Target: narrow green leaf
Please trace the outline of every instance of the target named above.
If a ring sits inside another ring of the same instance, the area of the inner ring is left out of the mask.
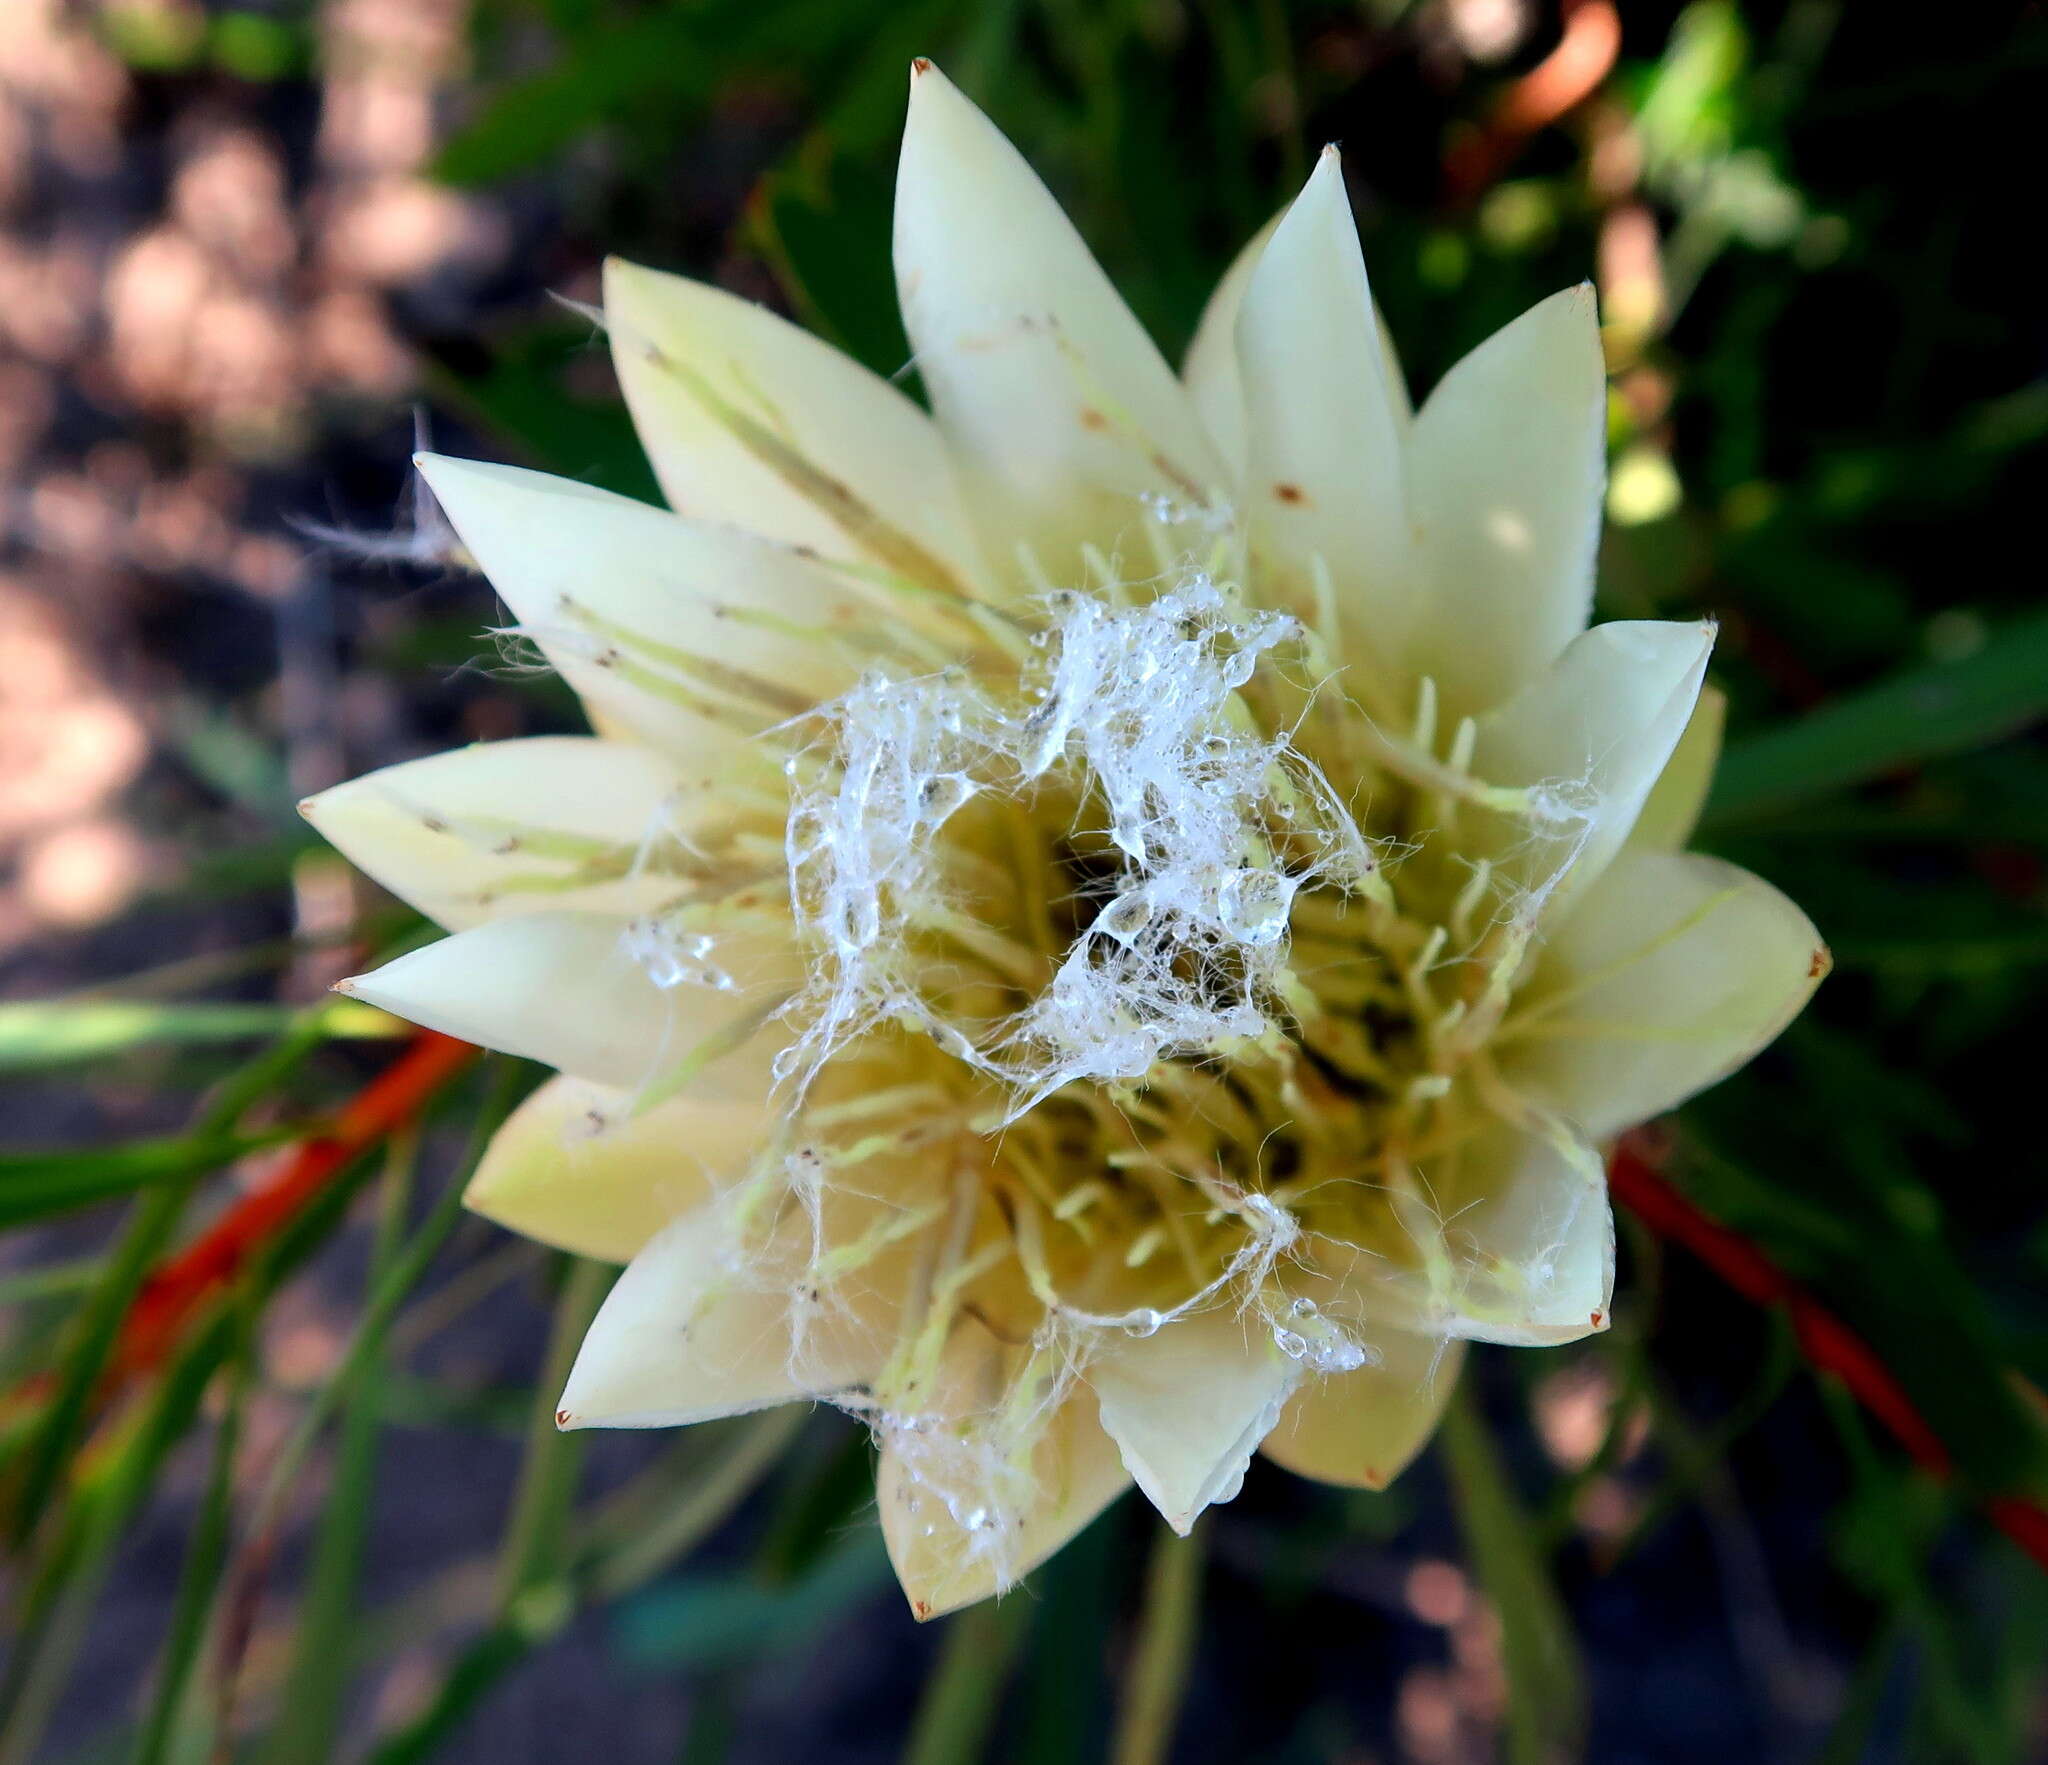
[[[248,1529],[251,1537],[261,1537],[276,1525],[290,1490],[315,1443],[381,1353],[395,1317],[462,1216],[462,1193],[494,1130],[516,1103],[530,1071],[516,1061],[498,1061],[499,1079],[476,1117],[465,1154],[453,1179],[371,1289],[354,1334],[336,1371],[315,1397],[271,1465],[269,1475],[252,1510]]]
[[[611,1265],[571,1258],[557,1303],[547,1354],[536,1381],[520,1474],[498,1559],[500,1611],[508,1611],[530,1589],[559,1582],[569,1567],[569,1528],[587,1437],[562,1430],[556,1421],[558,1399],[585,1333],[618,1273]]]
[[[165,1458],[187,1430],[222,1359],[231,1351],[237,1319],[225,1312],[217,1314],[174,1362],[123,1435],[78,1491],[77,1499],[37,1536],[33,1569],[20,1596],[13,1631],[16,1642],[0,1686],[0,1765],[28,1765],[36,1758],[45,1727],[89,1633],[90,1622],[125,1527],[151,1491]]]
[[[1587,1712],[1584,1676],[1570,1622],[1539,1550],[1540,1530],[1522,1508],[1466,1384],[1461,1383],[1445,1412],[1439,1435],[1473,1571],[1499,1613],[1508,1681],[1508,1755],[1515,1765],[1547,1765],[1555,1759],[1578,1757]]]
[[[903,1757],[904,1765],[972,1765],[983,1756],[1019,1645],[1026,1634],[1027,1616],[1022,1600],[1012,1598],[983,1601],[946,1619],[940,1655],[927,1680]]]
[[[304,1127],[290,1127],[259,1135],[184,1137],[133,1142],[118,1146],[0,1154],[0,1229],[12,1228],[62,1212],[165,1183],[199,1177],[229,1165],[245,1155],[302,1137]]]
[[[316,1534],[296,1623],[294,1658],[278,1702],[278,1719],[257,1757],[261,1765],[323,1765],[334,1757],[351,1666],[347,1644],[356,1606],[358,1575],[368,1533],[382,1411],[379,1392],[380,1356],[371,1355],[332,1377],[348,1381],[331,1485]],[[366,1285],[374,1292],[401,1251],[417,1166],[417,1133],[396,1140],[386,1163],[384,1193]]]
[[[503,1676],[535,1648],[557,1636],[581,1603],[617,1598],[664,1569],[724,1520],[758,1484],[801,1426],[802,1406],[786,1405],[744,1419],[719,1436],[720,1448],[701,1475],[678,1479],[666,1462],[655,1474],[666,1487],[666,1501],[647,1501],[641,1488],[622,1493],[579,1544],[570,1577],[531,1584],[499,1620],[458,1654],[426,1709],[373,1747],[366,1765],[416,1765],[431,1758]]]
[[[609,1600],[642,1585],[678,1561],[728,1515],[760,1483],[798,1433],[806,1416],[803,1407],[792,1403],[728,1425],[701,1470],[681,1479],[668,1472],[648,1499],[620,1503],[593,1526],[578,1567],[579,1578],[598,1600]]]
[[[1008,1737],[1013,1765],[1065,1765],[1098,1752],[1107,1723],[1108,1685],[1102,1637],[1103,1615],[1112,1609],[1116,1566],[1130,1519],[1130,1504],[1115,1504],[1031,1576],[1027,1589],[1036,1609],[1016,1732]]]
[[[198,1179],[191,1175],[143,1196],[131,1213],[128,1226],[110,1255],[103,1280],[87,1297],[72,1325],[68,1345],[57,1371],[53,1394],[25,1445],[26,1466],[11,1523],[16,1540],[26,1537],[42,1519],[84,1425],[90,1396],[104,1369],[132,1300],[182,1215]]]
[[[1993,742],[2048,714],[2048,615],[2038,615],[1997,629],[1977,652],[1960,661],[1918,667],[1824,706],[1801,718],[1734,742],[1723,756],[1704,822],[1710,831],[1804,804],[1907,766]]]
[[[1209,1525],[1205,1519],[1184,1539],[1160,1524],[1148,1570],[1140,1626],[1125,1679],[1111,1755],[1113,1765],[1165,1765],[1176,1730],[1200,1627],[1200,1604]]]
[[[235,1339],[226,1374],[227,1398],[216,1428],[212,1461],[200,1509],[189,1538],[166,1639],[159,1654],[156,1682],[134,1753],[134,1765],[160,1765],[172,1752],[203,1646],[220,1596],[232,1515],[235,1457],[240,1442],[242,1416],[253,1368],[247,1349],[254,1315],[247,1305],[240,1308],[234,1326]]]
[[[306,1015],[301,1008],[267,1004],[94,999],[0,1004],[0,1074],[27,1072],[116,1056],[145,1045],[214,1045],[272,1036]],[[404,1033],[407,1026],[385,1013],[355,1001],[339,1000],[319,1012],[324,1035],[343,1038],[387,1038]]]

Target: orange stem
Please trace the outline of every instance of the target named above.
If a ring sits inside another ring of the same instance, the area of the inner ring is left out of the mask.
[[[1849,1392],[1893,1434],[1917,1462],[1944,1480],[1954,1472],[1953,1456],[1892,1373],[1863,1338],[1802,1289],[1759,1248],[1703,1212],[1664,1177],[1635,1137],[1624,1137],[1609,1160],[1611,1194],[1661,1237],[1683,1245],[1743,1296],[1758,1305],[1784,1310],[1808,1364],[1840,1379]],[[2044,1569],[2048,1569],[2048,1510],[2026,1497],[2007,1494],[1984,1498],[1986,1516]]]
[[[409,1121],[480,1052],[473,1045],[425,1029],[415,1031],[405,1053],[351,1100],[327,1132],[300,1144],[273,1177],[235,1202],[194,1242],[154,1270],[141,1287],[123,1325],[108,1373],[112,1385],[159,1364],[195,1311],[230,1282],[253,1254],[277,1236],[356,1157]]]
[[[1559,41],[1545,60],[1506,88],[1484,126],[1452,141],[1445,155],[1446,194],[1454,204],[1469,203],[1488,190],[1515,160],[1531,137],[1562,118],[1593,94],[1613,70],[1621,48],[1622,28],[1619,10],[1610,0],[1580,0],[1568,9]]]

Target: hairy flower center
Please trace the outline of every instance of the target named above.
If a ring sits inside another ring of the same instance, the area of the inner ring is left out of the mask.
[[[817,963],[778,1069],[804,1126],[818,1076],[859,1050],[889,1045],[899,1063],[955,1097],[1012,1263],[1007,1300],[978,1299],[990,1328],[1030,1336],[1043,1314],[1142,1331],[1231,1287],[1268,1286],[1276,1266],[1312,1263],[1304,1233],[1364,1256],[1410,1260],[1433,1207],[1408,1173],[1444,1136],[1440,1106],[1492,1019],[1521,949],[1496,923],[1487,867],[1467,868],[1452,891],[1428,867],[1387,871],[1434,809],[1394,770],[1345,762],[1356,788],[1340,795],[1308,742],[1360,720],[1355,706],[1300,675],[1304,631],[1286,614],[1245,611],[1207,575],[1141,603],[1059,596],[1016,679],[959,671],[898,681],[876,674],[826,710],[814,739],[791,759],[786,854],[793,912]],[[1323,1364],[1356,1364],[1364,1349],[1331,1327],[1300,1328],[1316,1307],[1305,1291],[1272,1322],[1282,1347]]]

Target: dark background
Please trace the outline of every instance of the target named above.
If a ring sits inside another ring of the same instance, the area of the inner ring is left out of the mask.
[[[651,494],[590,323],[548,296],[591,301],[606,251],[713,279],[791,311],[886,374],[904,367],[886,250],[906,60],[928,52],[1018,140],[1170,353],[1183,347],[1211,282],[1329,140],[1341,141],[1374,285],[1419,394],[1491,329],[1560,285],[1597,281],[1615,378],[1605,616],[1717,616],[1732,743],[1701,840],[1786,888],[1830,938],[1839,967],[1779,1047],[1670,1126],[1665,1173],[1867,1338],[1949,1449],[1956,1475],[1938,1484],[1808,1361],[1787,1325],[1627,1218],[1614,1331],[1568,1350],[1475,1355],[1462,1418],[1389,1495],[1350,1498],[1260,1467],[1214,1524],[1176,1761],[2017,1761],[2048,1758],[2048,1579],[1984,1518],[1987,1495],[2042,1492],[2048,1309],[2040,1077],[2048,946],[2048,618],[2041,607],[2048,315],[2038,258],[2048,35],[2039,7],[1898,5],[1159,0],[356,0],[245,6],[0,0],[0,1001],[1,1485],[19,1508],[42,1414],[34,1374],[75,1364],[125,1233],[165,1185],[127,1151],[177,1138],[222,1078],[409,923],[306,835],[290,806],[311,788],[453,742],[574,726],[567,694],[496,666],[487,587],[444,566],[406,501],[413,436]],[[449,1235],[295,1476],[277,1470],[360,1325],[383,1220],[418,1229],[497,1078],[454,1088],[407,1157],[362,1165],[235,1294],[192,1409],[144,1461],[122,1457],[138,1411],[95,1412],[15,1531],[0,1761],[162,1758],[877,1762],[901,1757],[935,1660],[995,1724],[986,1757],[1021,1764],[1102,1757],[1139,1605],[1152,1522],[1128,1501],[961,1639],[911,1625],[880,1561],[858,1432],[820,1414],[692,1552],[642,1550],[762,1439],[754,1424],[563,1444],[532,1413],[554,1315],[573,1320],[590,1280],[474,1221]],[[392,1057],[373,1025],[336,1017],[265,1106],[286,1121],[336,1103]],[[200,1227],[263,1165],[188,1167],[170,1242]],[[269,1481],[284,1489],[274,1551],[257,1523]]]

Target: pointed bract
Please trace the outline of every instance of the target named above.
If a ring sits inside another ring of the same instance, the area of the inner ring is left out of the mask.
[[[1401,655],[1417,615],[1417,586],[1401,428],[1338,155],[1327,148],[1304,189],[1279,222],[1245,285],[1235,329],[1248,435],[1241,503],[1255,557],[1277,578],[1275,597],[1306,614],[1314,611],[1318,581],[1326,581],[1355,654],[1367,658]]]
[[[1642,621],[1606,623],[1579,636],[1543,674],[1479,722],[1472,771],[1493,786],[1529,788],[1542,833],[1532,840],[1526,818],[1480,818],[1471,847],[1499,859],[1504,870],[1541,892],[1543,909],[1552,914],[1595,880],[1631,832],[1641,808],[1680,740],[1697,700],[1715,633],[1711,625]]]
[[[886,629],[876,618],[871,589],[776,543],[735,529],[686,520],[663,510],[524,469],[424,456],[419,466],[462,540],[511,610],[519,628],[586,700],[643,740],[687,760],[703,753],[707,722],[724,722],[745,733],[762,729],[850,686]]]
[[[299,805],[312,825],[356,865],[397,896],[451,930],[514,914],[567,908],[629,915],[658,905],[677,891],[650,832],[696,813],[713,817],[729,813],[706,786],[688,795],[684,768],[640,744],[561,736],[482,744],[392,766],[331,788]]]
[[[493,921],[456,934],[340,984],[338,990],[445,1034],[546,1064],[598,1083],[633,1089],[651,1085],[692,1057],[735,1045],[801,983],[801,959],[790,941],[729,930],[718,934],[715,978],[658,985],[635,922],[606,914],[551,911]]]
[[[882,1290],[863,1288],[856,1297],[821,1290],[807,1265],[808,1238],[799,1219],[784,1223],[765,1249],[747,1233],[728,1198],[715,1197],[667,1225],[634,1256],[590,1327],[561,1397],[557,1423],[564,1428],[671,1426],[737,1414],[800,1398],[830,1396],[872,1376],[882,1363],[892,1338],[897,1301]]]
[[[1131,1484],[1116,1448],[1097,1420],[1095,1400],[1085,1386],[1075,1385],[1047,1411],[1030,1418],[1017,1438],[994,1423],[1015,1371],[1015,1355],[969,1321],[956,1331],[942,1355],[936,1385],[916,1415],[882,1419],[877,1506],[890,1559],[915,1617],[924,1621],[1003,1592],[1064,1545]],[[1002,1456],[994,1486],[973,1469],[991,1451]]]
[[[1406,453],[1409,506],[1424,575],[1410,666],[1436,679],[1446,720],[1483,712],[1538,676],[1585,627],[1591,606],[1595,554],[1605,482],[1605,371],[1592,290],[1589,284],[1552,296],[1507,326],[1452,368],[1416,416]]]
[[[1078,586],[1074,550],[1086,540],[1110,552],[1136,547],[1146,494],[1201,501],[1220,484],[1223,472],[1178,381],[1034,171],[986,117],[930,62],[915,66],[897,183],[894,240],[896,278],[905,326],[938,422],[953,447],[992,567],[1014,574],[1018,545],[1029,545],[1054,586]]]
[[[835,558],[851,557],[916,576],[944,574],[963,587],[979,584],[984,572],[944,441],[926,414],[898,389],[773,312],[709,285],[612,259],[605,266],[604,309],[613,358],[635,425],[672,509],[687,515],[736,526]]]
[[[1251,1455],[1273,1427],[1288,1396],[1302,1376],[1302,1365],[1279,1352],[1271,1327],[1228,1306],[1169,1321],[1150,1335],[1107,1339],[1085,1372],[1099,1402],[1101,1426],[1117,1444],[1126,1469],[1173,1530],[1185,1536],[1204,1508],[1235,1495]]]
[[[1702,855],[1632,850],[1622,853],[1546,940],[1536,967],[1497,1037],[1503,1081],[1564,1114],[1589,1136],[1604,1137],[1666,1111],[1743,1065],[1797,1015],[1830,967],[1829,953],[1809,919],[1779,891],[1738,867]]]

